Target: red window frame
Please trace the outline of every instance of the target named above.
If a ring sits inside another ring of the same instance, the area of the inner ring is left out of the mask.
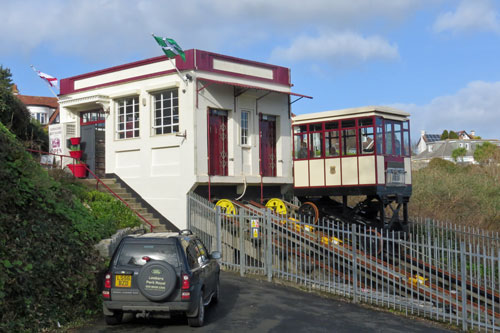
[[[80,125],[90,125],[94,124],[105,123],[106,114],[105,113],[102,109],[94,109],[96,110],[85,111],[80,113]],[[84,121],[85,115],[87,114],[91,114],[93,113],[97,113],[98,115],[97,120],[91,121]]]

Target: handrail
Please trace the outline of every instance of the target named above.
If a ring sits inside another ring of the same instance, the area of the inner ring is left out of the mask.
[[[58,154],[36,150],[30,149],[26,149],[27,151],[37,153],[48,155],[52,155],[61,157],[61,167],[63,170],[62,163],[62,158],[67,157],[75,160],[83,164],[85,168],[89,173],[93,175],[96,180],[96,188],[98,188],[99,182],[113,195],[119,200],[123,203],[132,211],[143,221],[150,227],[150,231],[153,232],[154,226],[148,221],[139,213],[135,209],[131,208],[129,204],[125,201],[117,194],[106,185],[95,173],[91,171],[85,163],[79,159],[68,155]]]

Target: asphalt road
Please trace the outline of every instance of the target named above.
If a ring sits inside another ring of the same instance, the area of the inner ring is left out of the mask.
[[[115,326],[106,326],[103,317],[90,326],[80,329],[76,332],[139,332],[143,333],[156,332],[304,332],[424,332],[446,332],[448,331],[428,321],[418,320],[366,308],[340,300],[324,298],[313,294],[263,281],[247,278],[241,278],[238,274],[222,272],[221,277],[221,301],[216,305],[211,305],[206,308],[205,326],[201,328],[192,328],[187,326],[187,319],[180,317],[164,320],[155,319],[149,321],[129,318],[122,324]]]

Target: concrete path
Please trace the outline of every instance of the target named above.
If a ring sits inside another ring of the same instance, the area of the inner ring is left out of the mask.
[[[339,300],[329,299],[295,289],[249,278],[241,278],[238,274],[223,272],[221,276],[221,301],[216,305],[209,305],[206,310],[206,325],[201,328],[192,328],[187,326],[187,320],[181,317],[164,320],[152,320],[148,321],[129,318],[125,323],[115,326],[106,326],[103,317],[89,327],[81,328],[78,332],[198,332],[356,332],[423,332],[427,333],[436,332],[446,332],[448,331],[431,322],[413,319],[384,312],[369,309]]]

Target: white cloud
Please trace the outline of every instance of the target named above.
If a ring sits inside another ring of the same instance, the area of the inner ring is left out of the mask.
[[[425,130],[429,133],[437,134],[441,134],[444,129],[451,130],[475,130],[476,134],[485,139],[489,139],[493,138],[500,139],[500,132],[498,127],[500,114],[500,82],[495,82],[473,81],[453,95],[436,97],[427,105],[403,104],[394,104],[393,106],[411,113],[412,136],[414,141],[419,136],[420,130]]]
[[[435,22],[433,27],[435,32],[442,32],[449,31],[455,33],[473,31],[491,31],[496,33],[500,33],[500,22],[498,13],[491,0],[462,0],[457,8],[455,12],[447,12],[439,16]]]
[[[48,49],[59,53],[97,59],[125,54],[136,54],[141,57],[154,51],[155,46],[148,37],[151,32],[176,38],[184,48],[194,47],[211,50],[218,50],[227,43],[245,48],[276,38],[286,40],[295,36],[301,31],[340,30],[356,30],[361,26],[368,26],[374,22],[387,22],[402,21],[425,1],[413,0],[336,0],[310,0],[306,2],[299,0],[243,0],[239,1],[229,0],[160,1],[152,0],[122,1],[117,0],[69,1],[58,0],[43,2],[36,0],[12,1],[0,0],[3,21],[0,27],[0,51],[4,54],[28,54],[41,45]]]
[[[346,62],[362,62],[373,59],[378,59],[391,60],[398,59],[399,55],[397,46],[388,42],[384,39],[378,36],[364,37],[358,34],[350,32],[345,32],[341,33],[335,33],[323,34],[318,37],[301,36],[295,39],[288,48],[283,48],[279,47],[274,50],[271,58],[295,61],[306,59],[316,59],[325,60],[332,63],[339,61]]]

